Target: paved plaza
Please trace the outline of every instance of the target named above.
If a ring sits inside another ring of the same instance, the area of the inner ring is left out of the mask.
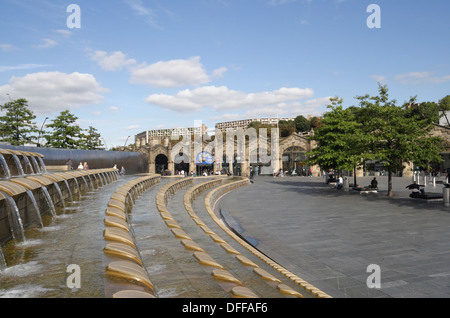
[[[219,205],[226,222],[260,250],[286,268],[323,291],[336,298],[351,297],[393,297],[397,298],[406,297],[415,298],[450,297],[450,207],[445,207],[443,202],[427,202],[409,198],[410,190],[405,188],[412,181],[410,177],[393,177],[394,198],[387,197],[387,176],[378,177],[380,193],[361,194],[355,191],[336,190],[319,177],[282,177],[256,176],[252,184],[231,192],[221,199]],[[368,288],[367,281],[374,283],[373,270],[367,271],[370,264],[379,266],[381,288]],[[426,192],[442,193],[443,185],[427,183]],[[373,177],[358,177],[358,185],[368,185]]]

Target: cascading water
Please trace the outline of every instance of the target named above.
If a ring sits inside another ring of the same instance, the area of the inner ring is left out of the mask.
[[[75,181],[78,191],[78,195],[80,201],[81,199],[81,189],[78,183],[77,178],[73,178],[73,180]]]
[[[31,162],[32,162],[36,172],[36,174],[41,174],[41,170],[37,162],[35,157],[33,156],[31,156]]]
[[[85,178],[83,177],[85,176],[81,176],[83,180],[87,190],[89,190],[89,186]]]
[[[64,180],[66,186],[68,191],[71,202],[73,203],[74,200],[73,199],[72,193],[68,182],[67,180]]]
[[[63,205],[64,211],[66,208],[64,198],[61,190],[57,182],[52,183],[54,184],[55,188],[56,188],[59,195],[62,203]]]
[[[43,171],[43,173],[47,173],[47,170],[42,158],[41,157],[37,157],[41,165],[41,171]]]
[[[35,173],[31,164],[31,163],[26,155],[23,155],[23,158],[25,162],[25,165],[26,169],[24,169],[24,172],[27,174],[35,174]]]
[[[89,182],[91,186],[91,190],[94,191],[95,190],[94,185],[93,183],[90,175],[87,175],[89,180]]]
[[[49,193],[46,187],[45,186],[41,186],[41,188],[47,203],[51,211],[53,217],[56,217],[56,211],[53,202]]]
[[[7,203],[8,219],[10,224],[11,232],[13,238],[16,243],[22,243],[26,241],[23,224],[19,213],[19,210],[15,201],[11,196],[3,192],[2,193],[5,197]]]
[[[0,272],[5,270],[7,267],[7,263],[2,250],[1,245],[0,248]]]
[[[10,170],[6,161],[3,155],[1,153],[0,156],[0,162],[2,165],[4,172],[5,178],[10,180],[11,176]]]
[[[12,158],[13,158],[16,164],[18,172],[18,176],[20,176],[20,177],[24,176],[24,172],[20,161],[16,154],[12,154]]]
[[[37,203],[33,193],[31,190],[27,189],[27,193],[29,197],[32,202],[37,216],[40,223],[42,229],[44,227],[43,224],[42,218],[40,212],[40,210]]]

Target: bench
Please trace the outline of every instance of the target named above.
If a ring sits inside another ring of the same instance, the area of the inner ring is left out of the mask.
[[[378,193],[378,188],[373,188],[369,186],[364,187],[360,186],[361,187],[353,187],[353,190],[359,191],[361,193],[359,194],[374,193]]]
[[[443,199],[443,194],[441,193],[426,193],[414,192],[410,194],[410,198],[423,200],[430,201],[442,201]]]

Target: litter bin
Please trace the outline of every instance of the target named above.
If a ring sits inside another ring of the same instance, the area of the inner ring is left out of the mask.
[[[450,207],[450,184],[446,184],[444,188],[443,189],[443,196],[444,206],[448,207],[449,205]]]

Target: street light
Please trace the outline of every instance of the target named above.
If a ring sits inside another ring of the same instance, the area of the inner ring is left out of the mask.
[[[125,148],[128,140],[130,137],[131,136],[128,136],[125,142],[124,147]]]
[[[44,120],[44,122],[42,124],[41,128],[39,132],[37,144],[37,147],[40,147],[40,143],[39,143],[41,135],[43,128],[43,127],[45,123],[48,118],[47,116]]]
[[[108,147],[105,139],[104,138],[103,136],[102,138],[105,144],[105,148],[107,148],[104,150],[108,150]]]

